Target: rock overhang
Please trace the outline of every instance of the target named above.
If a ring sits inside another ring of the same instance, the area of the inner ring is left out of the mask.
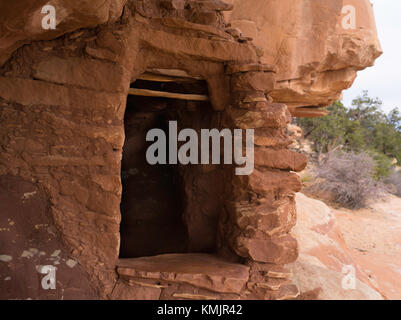
[[[255,128],[256,158],[256,171],[250,176],[225,180],[231,189],[222,217],[220,245],[249,266],[249,279],[235,297],[264,299],[273,298],[295,298],[299,293],[290,283],[284,265],[297,259],[297,241],[289,234],[296,218],[294,195],[301,187],[300,179],[293,171],[303,170],[307,157],[288,150],[290,140],[284,130],[291,119],[290,109],[313,102],[318,106],[324,105],[336,94],[326,90],[323,95],[318,83],[314,89],[310,82],[310,75],[299,81],[286,80],[291,86],[279,81],[281,72],[276,63],[272,65],[261,63],[262,53],[249,38],[235,32],[225,33],[220,1],[214,11],[189,17],[183,10],[177,13],[178,17],[161,19],[159,13],[168,10],[174,17],[175,11],[169,7],[160,9],[157,1],[150,1],[151,7],[137,6],[142,1],[129,1],[119,22],[100,26],[96,29],[86,29],[49,41],[35,42],[18,50],[3,68],[0,80],[0,96],[4,107],[3,130],[6,138],[3,142],[6,152],[2,154],[1,173],[17,175],[36,183],[45,190],[51,204],[51,214],[67,247],[79,262],[102,297],[112,297],[117,289],[119,297],[142,297],[150,293],[136,282],[134,294],[130,283],[116,283],[116,271],[120,234],[118,230],[121,218],[119,207],[121,192],[120,166],[124,139],[124,110],[130,83],[147,72],[158,70],[179,70],[192,77],[206,80],[215,113],[219,111],[228,127]],[[182,297],[208,296],[203,288],[186,287],[187,282],[168,288],[158,288],[159,297],[170,298],[178,297],[173,290],[183,289]],[[322,73],[323,83],[334,83],[339,91],[344,80],[343,69],[332,71],[329,66]],[[33,138],[45,144],[37,150],[28,141],[33,133]],[[13,127],[20,125],[14,114],[27,126],[22,133]],[[305,68],[310,74],[320,64],[312,63]],[[21,155],[21,141],[31,149]],[[317,93],[312,101],[305,87]],[[299,116],[304,116],[307,110],[299,110]],[[256,216],[249,214],[249,205]],[[11,163],[6,160],[18,159]]]

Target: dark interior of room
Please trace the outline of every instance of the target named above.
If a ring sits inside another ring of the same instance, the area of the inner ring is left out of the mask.
[[[146,134],[150,129],[159,128],[165,132],[168,140],[168,121],[177,120],[179,128],[192,128],[197,130],[211,126],[215,117],[209,102],[187,101],[155,97],[128,95],[125,117],[125,140],[122,163],[122,194],[121,209],[122,219],[120,231],[121,237],[120,258],[131,258],[171,253],[205,252],[212,253],[216,251],[216,239],[218,219],[221,210],[223,179],[217,165],[214,169],[205,170],[195,165],[149,165],[146,159],[146,150],[154,142],[146,142]],[[138,80],[130,87],[178,93],[207,94],[207,88],[204,81],[189,81],[160,83],[152,81]]]

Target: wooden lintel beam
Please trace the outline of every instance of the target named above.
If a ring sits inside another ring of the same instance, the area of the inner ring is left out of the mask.
[[[158,97],[183,100],[192,101],[209,101],[209,97],[207,95],[191,94],[187,94],[175,93],[159,91],[144,89],[130,88],[128,94],[130,95],[141,96],[154,97]]]
[[[148,73],[166,76],[182,78],[186,78],[198,80],[203,80],[202,78],[189,75],[185,70],[177,69],[165,69],[151,68],[153,69],[148,69],[147,72]]]
[[[156,74],[149,73],[145,73],[141,75],[136,79],[142,80],[160,82],[189,82],[196,79],[185,78],[169,76]]]
[[[325,109],[313,108],[307,108],[304,107],[300,108],[291,108],[290,111],[293,117],[302,118],[310,118],[326,116],[330,113],[329,111]]]

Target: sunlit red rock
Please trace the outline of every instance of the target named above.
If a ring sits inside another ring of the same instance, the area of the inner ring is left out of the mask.
[[[369,0],[335,0],[325,1],[315,0],[311,1],[307,0],[294,1],[290,0],[271,1],[259,0],[231,0],[235,3],[234,10],[226,15],[233,27],[239,28],[245,36],[253,38],[253,42],[264,50],[262,58],[263,63],[275,65],[277,69],[277,80],[276,89],[271,94],[275,101],[285,103],[290,107],[327,105],[339,98],[342,90],[350,87],[356,76],[356,71],[372,66],[375,60],[381,53],[381,48],[377,35],[372,6]],[[342,12],[343,8],[350,5],[355,8],[356,20],[355,29],[343,29],[343,22],[347,17],[347,11]]]

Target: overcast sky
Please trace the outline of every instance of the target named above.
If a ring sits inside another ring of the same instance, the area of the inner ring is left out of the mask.
[[[380,98],[383,102],[383,110],[387,112],[396,107],[401,108],[401,0],[370,0],[374,5],[374,9],[379,36],[384,54],[376,60],[375,66],[359,72],[356,80],[351,88],[343,92],[343,101],[346,106],[350,106],[352,99],[361,94],[363,90],[368,90],[370,96]]]

